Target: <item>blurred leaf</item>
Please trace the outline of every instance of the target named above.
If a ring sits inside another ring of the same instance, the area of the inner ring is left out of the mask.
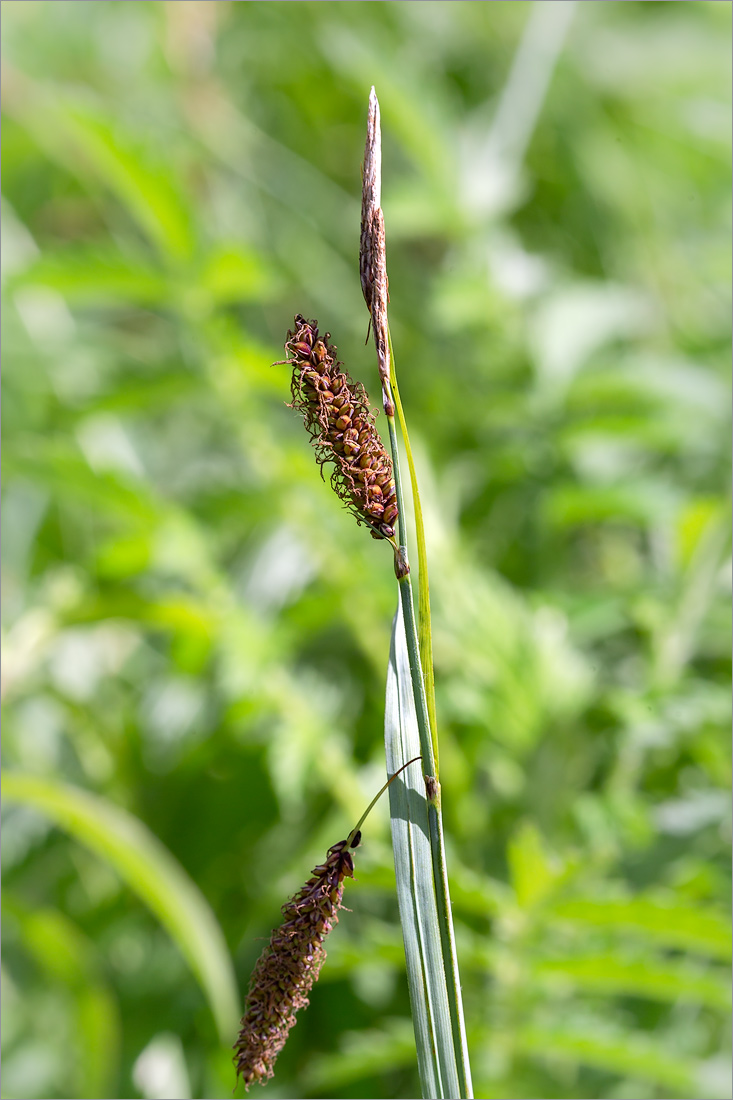
[[[730,924],[723,914],[699,907],[688,908],[679,903],[665,904],[641,897],[627,900],[595,900],[579,898],[555,901],[552,906],[552,915],[564,921],[606,929],[621,929],[635,932],[658,944],[681,948],[722,959],[731,958]]]
[[[408,1067],[412,1064],[415,1054],[415,1041],[412,1028],[407,1020],[397,1018],[385,1022],[385,1030],[371,1030],[345,1033],[341,1041],[341,1048],[337,1053],[321,1055],[312,1058],[305,1072],[303,1083],[306,1089],[314,1094],[337,1091],[352,1083],[374,1074],[376,1065],[382,1075]]]
[[[121,1042],[121,1024],[119,1007],[112,992],[103,978],[97,953],[92,942],[61,912],[51,909],[26,910],[12,901],[4,901],[4,912],[17,922],[24,947],[53,981],[61,982],[73,990],[77,1017],[76,1023],[79,1047],[72,1062],[79,1098],[94,1098],[110,1095],[117,1085]]]
[[[179,1100],[187,1100],[191,1095],[191,1087],[182,1045],[179,1037],[169,1033],[162,1033],[155,1036],[138,1057],[133,1068],[133,1079],[136,1086],[147,1100],[162,1100],[166,1097],[175,1097]]]
[[[117,1066],[116,1050],[120,1044],[121,1027],[118,1007],[105,987],[92,985],[79,990],[78,1013],[78,1028],[82,1049],[83,1085],[79,1095],[83,1098],[97,1098],[110,1095],[114,1089]]]
[[[54,106],[57,117],[68,131],[74,145],[80,154],[79,164],[83,171],[88,165],[118,197],[165,256],[178,261],[191,258],[194,247],[194,232],[190,208],[180,186],[180,176],[175,170],[171,161],[127,133],[119,121],[113,124],[103,112],[87,106],[62,101]]]
[[[53,781],[6,771],[2,785],[6,800],[32,806],[48,816],[60,827],[108,861],[158,918],[178,945],[198,979],[207,997],[223,1042],[228,1043],[234,1031],[239,1014],[237,988],[227,947],[213,913],[199,890],[168,852],[140,821],[118,807],[85,791]]]
[[[25,268],[22,273],[13,279],[12,286],[39,285],[58,291],[70,303],[108,302],[119,307],[125,301],[149,305],[166,303],[170,294],[169,281],[163,273],[158,271],[143,257],[137,259],[123,255],[119,249],[105,251],[97,246],[85,248],[70,248],[41,256]]]
[[[227,245],[219,247],[208,255],[199,282],[210,294],[215,303],[224,303],[246,301],[266,301],[274,296],[278,288],[278,283],[274,272],[260,255],[242,246]]]
[[[546,392],[557,400],[574,374],[603,343],[644,332],[654,327],[654,311],[651,303],[639,289],[614,286],[607,282],[599,285],[580,285],[566,288],[548,296],[536,313],[534,321],[533,342],[541,382]]]
[[[683,963],[646,956],[631,961],[613,951],[595,955],[569,956],[536,961],[532,968],[534,976],[561,988],[577,988],[588,992],[639,996],[653,999],[699,1003],[716,1009],[729,1010],[731,1001],[729,975],[721,970],[703,969]]]
[[[98,510],[100,515],[119,516],[149,522],[156,516],[156,506],[148,489],[134,478],[111,473],[93,471],[70,442],[50,440],[31,446],[30,440],[16,441],[7,455],[6,477],[22,477],[53,490],[65,500],[77,501]]]
[[[510,842],[507,853],[512,883],[520,908],[530,909],[548,896],[562,873],[562,867],[545,852],[539,832],[532,824],[526,821]]]
[[[415,766],[406,770],[388,789],[398,898],[421,1084],[424,1092],[440,1097],[459,1093],[446,981],[434,886],[424,782],[421,770]],[[393,775],[411,759],[420,755],[420,743],[402,610],[401,598],[394,618],[387,677],[387,689],[385,709],[385,745],[388,775]]]
[[[644,527],[652,523],[671,519],[676,509],[679,497],[672,487],[659,480],[636,478],[633,484],[600,485],[584,486],[558,483],[548,494],[546,505],[547,520],[558,527],[573,527],[585,524],[595,524],[606,521],[625,522]]]
[[[544,1026],[520,1026],[515,1037],[517,1047],[521,1052],[537,1057],[584,1065],[614,1073],[646,1079],[682,1098],[690,1096],[715,1097],[718,1093],[705,1090],[696,1059],[678,1054],[667,1048],[663,1043],[623,1033],[604,1034],[601,1029],[582,1031],[560,1026]]]

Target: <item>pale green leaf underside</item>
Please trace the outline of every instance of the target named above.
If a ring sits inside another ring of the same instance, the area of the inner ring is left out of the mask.
[[[389,788],[391,822],[398,898],[404,941],[407,971],[423,1096],[429,1098],[460,1097],[459,1085],[452,1040],[451,1022],[434,887],[424,782],[421,766],[417,763],[405,771]],[[414,704],[401,604],[394,619],[387,679],[385,718],[385,738],[387,769],[391,775],[421,750]]]

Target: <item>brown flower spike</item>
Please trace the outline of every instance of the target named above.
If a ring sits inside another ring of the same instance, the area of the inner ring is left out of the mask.
[[[361,842],[361,826],[382,794],[409,765],[421,759],[418,755],[403,764],[386,782],[369,805],[348,837],[329,848],[325,862],[316,866],[307,882],[282,908],[283,922],[272,934],[269,943],[258,960],[251,979],[245,1009],[235,1047],[235,1066],[247,1089],[255,1080],[263,1084],[273,1076],[273,1065],[296,1021],[295,1012],[309,1004],[307,996],[318,977],[326,955],[323,942],[338,920],[337,912],[341,909],[345,877],[354,878],[354,865],[351,853]]]
[[[308,995],[327,956],[322,942],[338,921],[337,912],[341,908],[345,877],[353,878],[354,864],[349,848],[358,847],[361,834],[357,832],[329,849],[324,863],[314,867],[310,880],[282,907],[283,923],[273,931],[268,945],[258,960],[251,979],[245,1010],[235,1048],[235,1066],[247,1089],[254,1082],[264,1083],[273,1076],[273,1066],[296,1020],[296,1011],[309,1004]]]
[[[362,291],[370,316],[383,392],[383,402],[386,414],[394,417],[394,407],[390,394],[390,357],[387,312],[387,304],[389,300],[384,219],[381,207],[381,130],[379,106],[374,86],[370,91],[365,151],[362,167],[362,199],[359,262]]]
[[[332,463],[331,484],[337,494],[360,523],[365,522],[370,528],[373,537],[393,540],[398,512],[392,464],[376,428],[375,415],[363,386],[352,379],[336,358],[336,348],[329,343],[330,334],[319,337],[317,322],[297,314],[294,331],[289,331],[285,347],[293,371],[291,384],[292,406],[300,411],[311,438],[322,473],[324,463]]]

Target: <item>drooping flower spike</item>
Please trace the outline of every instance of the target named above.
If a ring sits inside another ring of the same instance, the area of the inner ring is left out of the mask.
[[[373,538],[394,539],[398,511],[392,464],[376,427],[376,412],[370,407],[364,387],[350,377],[336,357],[336,348],[329,343],[330,333],[320,336],[316,320],[308,320],[298,314],[285,344],[293,374],[291,383],[292,407],[300,411],[311,438],[322,473],[324,464],[332,463],[331,483],[336,493],[359,522],[369,525]]]
[[[254,1081],[263,1084],[273,1076],[273,1066],[296,1020],[297,1010],[308,1005],[308,994],[317,979],[326,956],[323,942],[338,920],[337,912],[341,909],[345,877],[355,877],[352,850],[359,846],[361,839],[361,825],[378,799],[402,770],[421,757],[415,757],[393,774],[371,803],[347,838],[329,848],[325,861],[314,868],[311,876],[304,885],[282,908],[283,922],[273,931],[268,945],[260,956],[251,978],[245,1009],[235,1047],[235,1067],[247,1090]]]

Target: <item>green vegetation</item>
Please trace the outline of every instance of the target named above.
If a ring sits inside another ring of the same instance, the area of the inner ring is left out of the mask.
[[[230,1097],[240,995],[283,904],[384,782],[384,690],[395,589],[391,550],[358,528],[321,481],[290,397],[281,344],[298,310],[331,331],[348,370],[379,398],[357,266],[365,102],[372,83],[381,98],[391,329],[425,513],[448,865],[476,1098],[727,1098],[729,1088],[729,663],[730,3],[125,3],[8,0],[3,5],[4,1003],[4,1097]],[[370,816],[325,967],[262,1097],[415,1097],[418,1087],[385,798]]]

